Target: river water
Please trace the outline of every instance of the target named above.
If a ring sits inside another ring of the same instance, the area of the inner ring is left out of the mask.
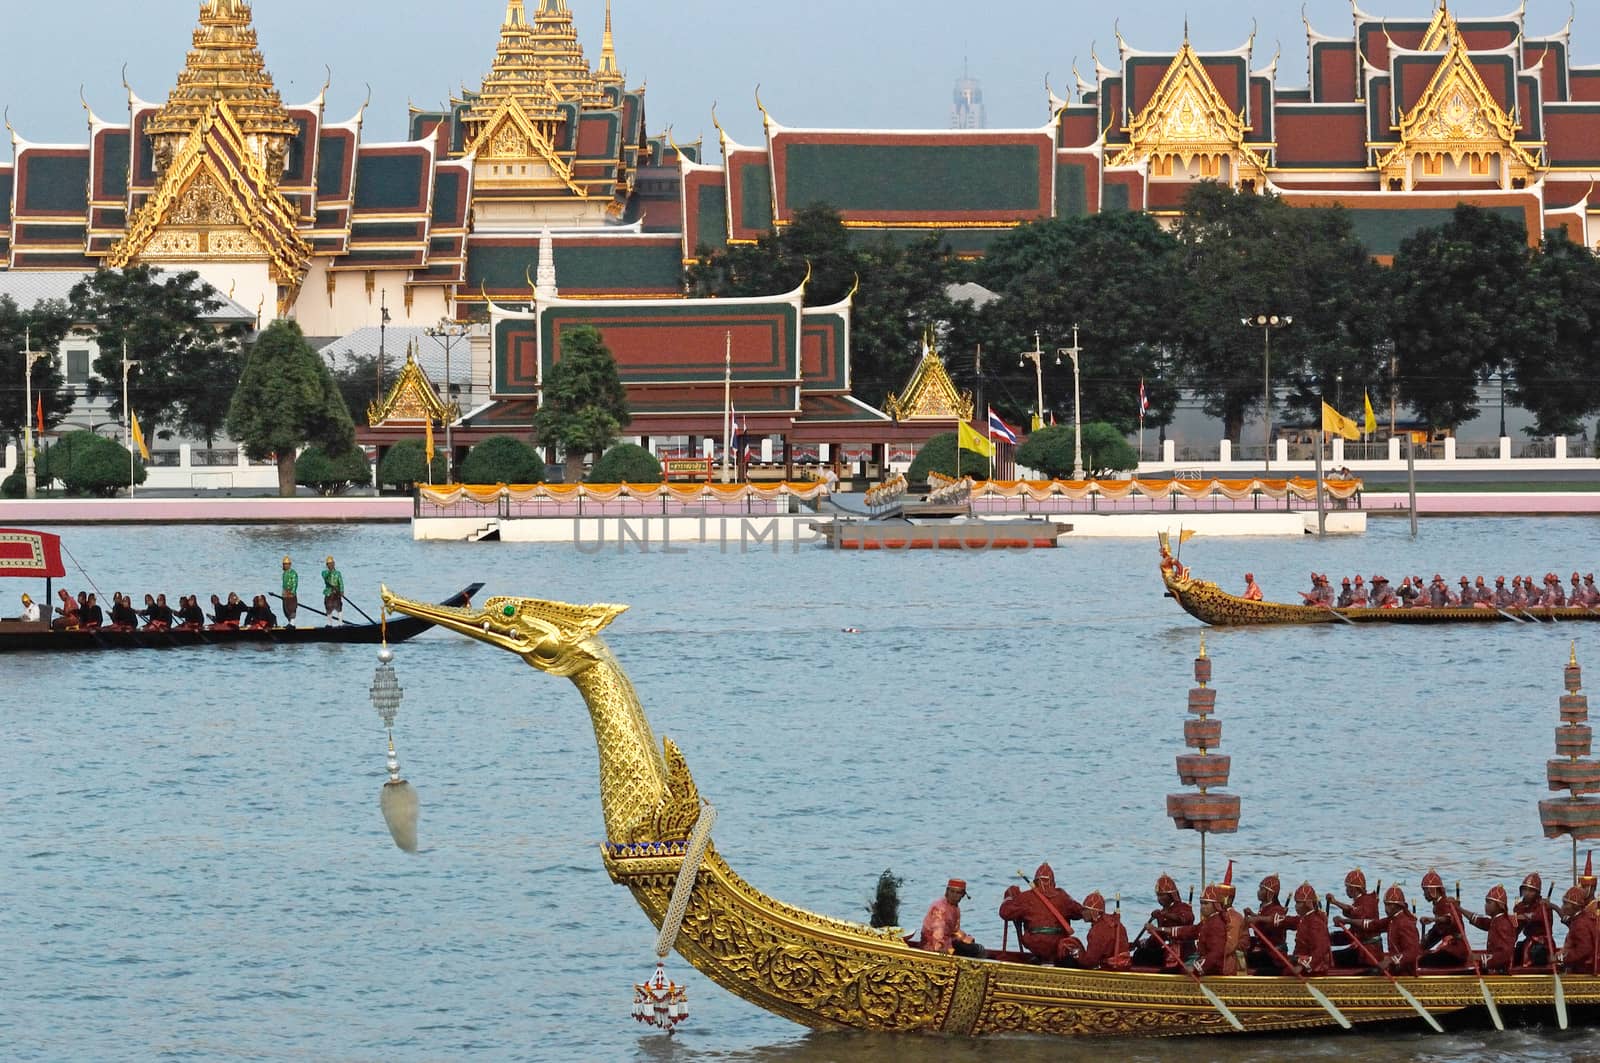
[[[391,844],[377,807],[384,734],[366,694],[376,660],[372,647],[249,648],[3,658],[9,692],[0,736],[0,1042],[8,1059],[437,1060],[1034,1061],[1104,1057],[1108,1046],[1033,1040],[975,1043],[812,1034],[737,1000],[674,959],[668,970],[690,986],[691,1021],[671,1040],[628,1019],[632,985],[652,967],[654,928],[602,871],[594,745],[584,706],[572,687],[485,646],[436,632],[396,650],[404,694],[395,733],[403,771],[420,793],[422,852],[407,856]],[[1153,541],[1084,541],[1037,553],[834,555],[817,548],[583,553],[565,546],[413,543],[401,527],[65,529],[65,544],[102,591],[253,594],[275,588],[280,554],[296,554],[307,603],[318,601],[320,557],[335,553],[355,604],[374,610],[380,580],[411,597],[441,597],[476,579],[496,593],[633,604],[607,634],[657,729],[680,743],[705,797],[718,807],[718,849],[755,886],[798,906],[859,919],[882,869],[904,877],[902,921],[914,924],[951,874],[970,881],[965,926],[987,944],[1002,933],[995,909],[1010,875],[1048,858],[1069,891],[1120,891],[1135,923],[1163,869],[1186,884],[1199,878],[1197,838],[1164,818],[1201,626],[1161,596]],[[1410,887],[1434,864],[1474,908],[1495,881],[1513,888],[1527,869],[1570,875],[1568,844],[1542,838],[1537,815],[1569,642],[1600,677],[1600,624],[1378,629],[1338,627],[1206,631],[1242,827],[1211,845],[1212,872],[1233,857],[1245,899],[1265,872],[1335,890],[1349,866]],[[1271,597],[1288,600],[1310,572],[1469,575],[1597,568],[1594,520],[1430,520],[1413,542],[1403,522],[1375,522],[1365,538],[1191,540],[1183,560],[1232,588],[1250,568]],[[1414,1035],[1116,1044],[1120,1058],[1565,1059],[1600,1051],[1600,1037],[1586,1034]]]

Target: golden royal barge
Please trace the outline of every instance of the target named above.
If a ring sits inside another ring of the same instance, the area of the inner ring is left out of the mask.
[[[992,953],[986,960],[933,953],[914,948],[899,928],[880,929],[803,910],[762,893],[734,872],[709,837],[715,809],[703,801],[683,755],[670,739],[658,744],[635,690],[599,634],[627,608],[619,605],[578,606],[527,598],[494,598],[479,608],[448,608],[400,598],[384,588],[383,606],[509,651],[541,671],[571,679],[587,703],[599,750],[600,794],[607,837],[600,854],[611,880],[628,888],[651,921],[663,929],[657,952],[673,948],[713,982],[765,1010],[811,1028],[940,1034],[973,1037],[1010,1034],[1167,1036],[1211,1033],[1333,1030],[1343,1020],[1360,1029],[1428,1024],[1450,1027],[1488,1026],[1492,1013],[1515,1025],[1585,1024],[1600,1018],[1600,977],[1535,969],[1481,977],[1469,970],[1395,979],[1356,973],[1309,978],[1255,975],[1204,977],[1150,970],[1110,971],[1069,969],[1033,964],[1017,953]]]

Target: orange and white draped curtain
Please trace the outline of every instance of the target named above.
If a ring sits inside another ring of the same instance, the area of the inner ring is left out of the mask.
[[[1219,496],[1236,502],[1259,496],[1275,499],[1293,498],[1303,501],[1315,501],[1316,481],[1308,478],[1274,479],[1255,478],[1242,480],[1175,480],[995,481],[976,482],[972,488],[972,498],[1021,498],[1041,502],[1057,497],[1078,501],[1096,498],[1117,501],[1138,497],[1156,500],[1178,497],[1192,501],[1202,501]],[[1324,491],[1334,499],[1350,499],[1362,488],[1362,481],[1355,479],[1323,480]],[[948,483],[948,478],[940,477],[938,487]]]
[[[705,501],[733,503],[750,499],[773,502],[788,498],[811,501],[829,493],[826,483],[786,483],[770,485],[730,484],[626,484],[456,485],[420,488],[421,499],[434,505],[447,506],[463,503],[495,504],[503,499],[518,503],[540,502],[573,503],[582,500],[604,503],[626,500],[674,500],[684,504]]]

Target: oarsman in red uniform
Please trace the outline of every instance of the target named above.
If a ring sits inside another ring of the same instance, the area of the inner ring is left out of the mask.
[[[1587,573],[1584,577],[1582,606],[1592,607],[1600,603],[1600,590],[1596,587],[1593,573]]]
[[[1351,603],[1353,607],[1367,607],[1369,603],[1368,589],[1363,577],[1359,574],[1355,576]]]
[[[1557,955],[1563,970],[1569,973],[1594,974],[1600,973],[1600,917],[1596,914],[1594,904],[1588,899],[1582,886],[1574,886],[1567,891],[1562,904],[1560,914],[1568,929],[1564,945]]]
[[[1436,870],[1430,869],[1421,880],[1424,899],[1432,904],[1432,915],[1422,919],[1423,923],[1429,924],[1421,942],[1422,955],[1420,966],[1427,968],[1454,968],[1471,964],[1471,947],[1464,935],[1459,906],[1455,899],[1447,895],[1441,878]]]
[[[1232,961],[1230,973],[1246,971],[1246,952],[1249,942],[1247,922],[1244,916],[1234,908],[1236,888],[1232,882],[1233,861],[1229,860],[1223,883],[1218,884],[1218,896],[1228,928],[1228,935],[1225,947]]]
[[[985,952],[972,937],[961,930],[959,903],[967,896],[966,883],[960,879],[953,878],[948,881],[944,895],[931,904],[922,925],[920,947],[926,951],[983,958]]]
[[[1021,890],[1016,885],[1008,886],[999,910],[1000,918],[1007,922],[1019,921],[1023,924],[1019,939],[1024,949],[1048,963],[1059,963],[1068,958],[1067,945],[1080,945],[1072,935],[1070,921],[1084,918],[1083,910],[1078,901],[1056,886],[1053,870],[1047,862],[1037,868],[1030,890]]]
[[[1132,964],[1128,938],[1118,913],[1106,913],[1104,896],[1097,890],[1087,895],[1082,904],[1083,917],[1090,925],[1085,943],[1077,948],[1073,957],[1073,964],[1084,969],[1127,970]]]
[[[1504,576],[1496,576],[1496,583],[1491,600],[1492,604],[1499,607],[1506,607],[1515,604],[1515,594],[1507,590]]]
[[[1387,947],[1379,958],[1381,969],[1393,974],[1416,975],[1422,947],[1417,921],[1407,905],[1403,891],[1398,885],[1391,885],[1383,896],[1385,915],[1377,920],[1348,920],[1336,916],[1335,923],[1349,924],[1352,932],[1360,934],[1387,933]]]
[[[1485,900],[1485,911],[1482,915],[1462,911],[1464,920],[1479,929],[1487,931],[1486,949],[1478,955],[1485,973],[1507,973],[1513,961],[1518,931],[1516,919],[1508,912],[1508,896],[1503,886],[1497,884],[1488,893]]]
[[[1587,603],[1583,602],[1584,590],[1580,580],[1580,574],[1577,572],[1573,572],[1571,578],[1571,584],[1568,598],[1568,602],[1573,606],[1581,606]]]
[[[1372,607],[1382,609],[1399,607],[1399,600],[1390,586],[1387,578],[1380,575],[1373,578],[1371,600]]]
[[[1511,917],[1520,928],[1522,939],[1517,948],[1517,964],[1543,966],[1549,964],[1551,944],[1546,930],[1547,920],[1543,912],[1547,907],[1551,909],[1550,922],[1559,915],[1559,909],[1548,904],[1544,897],[1541,877],[1536,871],[1525,876],[1519,890],[1519,898],[1512,910]]]
[[[1376,893],[1369,892],[1363,872],[1358,868],[1348,873],[1345,879],[1345,889],[1350,903],[1339,901],[1330,892],[1325,897],[1329,912],[1336,908],[1343,912],[1343,922],[1365,921],[1376,921],[1379,916],[1379,899]],[[1334,965],[1338,967],[1365,967],[1371,965],[1350,941],[1350,933],[1333,935],[1333,944],[1346,946],[1333,954]],[[1358,935],[1374,954],[1379,950],[1379,933],[1371,932]]]
[[[1253,573],[1245,573],[1246,587],[1245,592],[1243,596],[1245,600],[1252,601],[1262,601],[1264,597],[1262,590],[1255,580]]]
[[[1243,913],[1249,927],[1253,932],[1253,938],[1247,950],[1248,969],[1254,972],[1275,972],[1280,966],[1271,952],[1260,942],[1262,938],[1281,954],[1286,950],[1287,921],[1291,918],[1279,898],[1280,880],[1276,874],[1265,876],[1258,887],[1259,912],[1246,908]]]
[[[1169,940],[1176,936],[1181,940],[1186,936],[1192,939],[1193,934],[1194,914],[1192,907],[1182,899],[1175,881],[1168,874],[1162,874],[1156,882],[1155,891],[1160,907],[1151,913],[1148,924]],[[1165,949],[1151,936],[1134,954],[1134,962],[1141,966],[1166,966],[1170,962]]]
[[[1342,584],[1336,603],[1338,608],[1344,608],[1351,607],[1355,602],[1354,595],[1349,577],[1343,577]]]
[[[1235,955],[1228,948],[1230,933],[1229,919],[1223,905],[1222,892],[1217,884],[1211,884],[1203,891],[1201,903],[1201,918],[1194,936],[1195,954],[1190,966],[1199,975],[1230,975],[1236,973]]]
[[[1318,908],[1316,891],[1307,881],[1296,889],[1294,896],[1296,914],[1285,920],[1284,927],[1295,932],[1293,960],[1305,975],[1319,975],[1327,973],[1333,966],[1333,958],[1328,929],[1326,912]]]

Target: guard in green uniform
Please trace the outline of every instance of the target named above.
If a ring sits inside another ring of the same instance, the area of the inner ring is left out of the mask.
[[[297,610],[298,575],[292,566],[292,558],[286,555],[282,560],[282,591],[281,595],[286,628],[293,628]]]
[[[342,609],[345,585],[342,575],[336,568],[334,558],[328,555],[325,562],[325,569],[322,574],[324,586],[324,604],[328,625],[342,624]]]

